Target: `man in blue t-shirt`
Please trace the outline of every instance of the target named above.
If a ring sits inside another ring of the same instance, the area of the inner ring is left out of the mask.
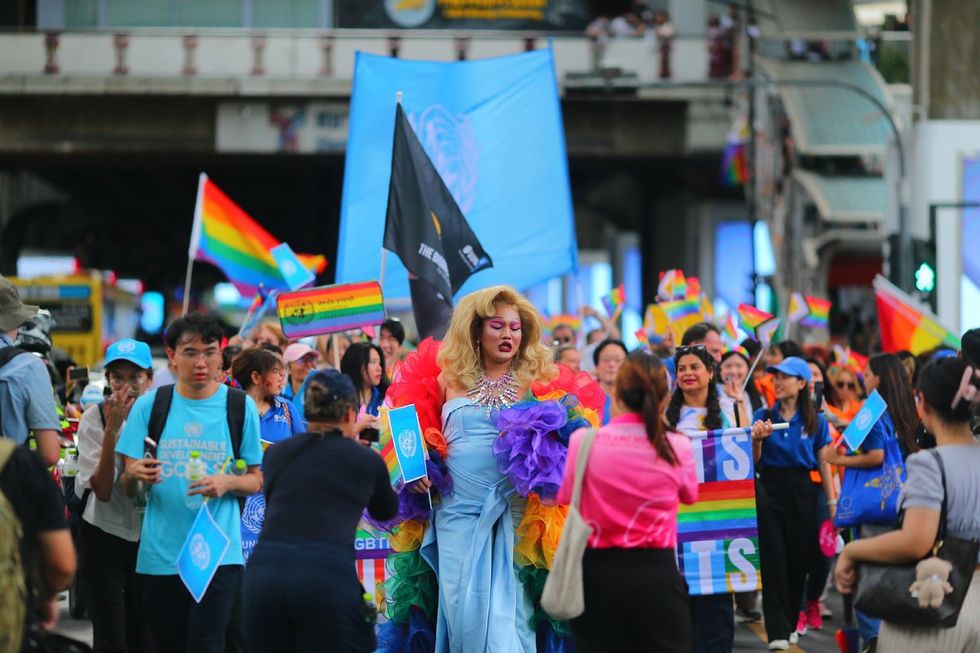
[[[148,630],[160,652],[224,652],[225,632],[240,584],[243,567],[237,498],[261,491],[259,417],[253,399],[245,397],[245,414],[239,456],[247,464],[247,473],[233,476],[233,448],[227,420],[227,387],[216,381],[221,363],[221,326],[210,316],[192,314],[173,321],[166,333],[167,354],[176,379],[172,401],[154,458],[143,456],[154,399],[159,390],[148,392],[135,401],[116,447],[126,466],[119,480],[126,495],[135,496],[141,487],[149,488],[136,569],[143,576],[144,600]],[[198,511],[206,499],[211,516],[230,541],[219,567],[200,602],[195,602],[177,574],[177,558]],[[203,461],[207,471],[202,479],[190,483],[187,472],[192,457]]]

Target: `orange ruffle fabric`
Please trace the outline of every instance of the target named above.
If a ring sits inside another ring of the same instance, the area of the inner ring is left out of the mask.
[[[394,533],[388,536],[389,543],[393,550],[397,552],[405,552],[414,551],[419,549],[425,532],[426,523],[419,520],[408,520],[400,524]]]
[[[519,566],[532,566],[542,569],[550,569],[557,548],[568,511],[568,507],[562,505],[548,506],[542,503],[537,494],[532,493],[528,496],[524,515],[515,531],[515,563]]]
[[[586,372],[574,372],[565,365],[557,365],[558,375],[548,383],[534,382],[531,386],[531,393],[541,401],[546,397],[555,398],[554,393],[558,393],[558,398],[567,394],[575,396],[583,407],[593,410],[601,421],[605,405],[605,396],[597,382]]]

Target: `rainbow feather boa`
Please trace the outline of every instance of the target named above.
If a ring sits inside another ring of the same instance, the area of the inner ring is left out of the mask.
[[[540,596],[558,544],[568,508],[554,503],[562,478],[570,433],[581,427],[599,427],[605,400],[600,387],[587,373],[576,373],[560,365],[558,377],[547,383],[534,382],[524,400],[491,416],[500,433],[492,448],[500,471],[509,477],[519,495],[527,499],[524,515],[515,530],[515,563],[519,566],[518,576],[533,597],[535,610],[531,626],[537,631],[539,650],[556,653],[562,650],[564,639],[570,635],[567,623],[554,621],[540,609]],[[378,628],[378,650],[391,653],[411,653],[434,650],[438,594],[435,574],[421,558],[420,549],[425,529],[429,527],[430,509],[425,495],[413,494],[404,489],[399,494],[399,514],[389,522],[368,521],[390,533],[389,541],[393,550],[386,563],[390,578],[383,584],[384,605],[382,610],[388,620]],[[437,379],[441,370],[435,360],[441,344],[428,338],[400,366],[397,377],[386,393],[386,404],[395,407],[415,404],[430,456],[429,477],[433,482],[435,500],[452,492],[452,483],[444,463],[449,451],[442,430],[442,396]]]

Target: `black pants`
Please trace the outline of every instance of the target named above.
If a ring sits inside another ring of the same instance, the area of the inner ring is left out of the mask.
[[[148,629],[159,653],[224,653],[226,628],[231,616],[233,604],[241,582],[243,566],[239,565],[222,565],[218,569],[200,603],[196,603],[191,595],[177,575],[158,576],[152,575],[141,575],[144,592],[144,609],[147,614]]]
[[[110,534],[80,518],[79,523],[79,559],[78,572],[81,592],[93,627],[93,648],[96,653],[142,653],[148,650],[149,641],[146,636],[140,579],[135,570],[139,543],[128,541]]]
[[[248,650],[254,653],[303,653],[328,650],[334,653],[368,653],[376,650],[374,623],[366,620],[363,588],[357,578],[353,550],[345,544],[299,539],[279,539],[262,537],[248,560],[242,588],[243,622]]]
[[[605,653],[615,651],[656,651],[660,653],[689,653],[692,649],[692,630],[687,587],[677,568],[674,549],[586,549],[583,561],[583,582],[586,609],[583,615],[571,621],[576,653]]]
[[[808,470],[765,467],[757,473],[756,497],[759,531],[760,557],[763,588],[763,612],[769,641],[788,640],[795,627],[802,599],[812,543],[817,536],[817,525],[815,521],[815,505],[818,488],[811,482]]]
[[[733,649],[734,631],[734,616],[733,597],[731,593],[691,597],[691,614],[694,636],[694,653],[731,653]]]

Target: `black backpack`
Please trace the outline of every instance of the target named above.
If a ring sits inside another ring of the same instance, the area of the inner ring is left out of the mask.
[[[245,416],[246,393],[238,388],[227,386],[226,414],[232,446],[233,459],[237,460],[240,456]],[[152,406],[148,426],[148,436],[154,444],[154,451],[159,443],[168,417],[174,394],[174,384],[158,387]],[[240,509],[244,509],[245,497],[237,497]],[[147,445],[145,452],[150,451]]]

